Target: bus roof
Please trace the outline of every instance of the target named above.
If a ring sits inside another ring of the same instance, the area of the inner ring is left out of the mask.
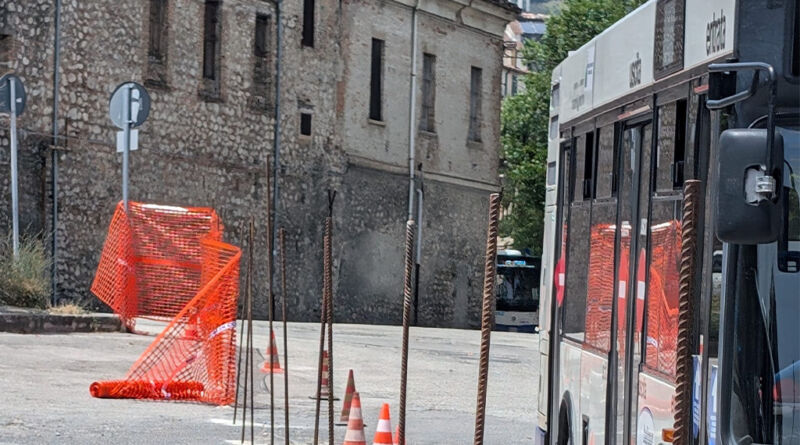
[[[720,58],[733,52],[736,9],[736,0],[685,0],[685,11],[681,11],[681,2],[650,0],[573,52],[553,71],[553,83],[559,85],[559,100],[554,110],[562,123],[571,121],[597,108],[636,91],[647,87],[664,78]]]

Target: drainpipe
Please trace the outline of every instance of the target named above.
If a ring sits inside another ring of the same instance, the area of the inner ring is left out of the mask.
[[[413,219],[414,207],[415,181],[415,148],[416,126],[415,128],[416,86],[417,54],[417,15],[419,0],[417,0],[412,10],[411,49],[411,65],[410,78],[409,101],[409,164],[408,162],[409,174],[408,207],[408,220]]]
[[[58,201],[58,104],[60,77],[59,71],[60,61],[60,30],[61,8],[61,0],[55,0],[54,19],[54,46],[53,89],[53,101],[52,124],[53,147],[51,150],[51,183],[52,203],[51,264],[51,283],[52,287],[51,304],[56,306],[57,300],[57,251]]]

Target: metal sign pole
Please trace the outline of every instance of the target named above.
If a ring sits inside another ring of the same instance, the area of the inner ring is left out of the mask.
[[[16,262],[19,258],[19,210],[18,185],[17,154],[16,108],[17,104],[16,99],[15,82],[12,78],[8,78],[8,83],[10,90],[10,135],[11,163],[12,209],[13,231],[13,255]]]
[[[122,187],[123,203],[126,213],[128,209],[128,191],[129,169],[130,136],[131,126],[131,93],[132,89],[130,86],[126,86],[127,91],[123,92],[124,96],[123,110],[124,114],[123,120],[124,124],[124,145],[122,157]]]

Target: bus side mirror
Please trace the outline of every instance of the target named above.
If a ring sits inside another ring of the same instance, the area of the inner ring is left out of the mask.
[[[716,206],[716,228],[717,236],[722,242],[747,245],[770,243],[777,240],[781,229],[783,216],[782,205],[782,170],[784,158],[782,136],[776,131],[773,144],[768,144],[767,129],[730,129],[723,132],[720,138],[720,150],[717,163],[718,183]]]

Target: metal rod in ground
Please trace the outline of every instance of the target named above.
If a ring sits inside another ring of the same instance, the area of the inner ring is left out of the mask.
[[[279,245],[281,260],[281,274],[282,296],[281,300],[282,306],[283,336],[284,364],[284,389],[285,437],[285,445],[290,445],[289,398],[289,384],[288,349],[287,322],[287,295],[286,264],[285,231],[282,227],[279,233]]]
[[[328,305],[327,306],[327,325],[328,333],[327,337],[328,345],[328,385],[329,389],[328,400],[328,417],[329,439],[330,444],[334,444],[334,382],[333,377],[334,373],[333,369],[333,325],[334,303],[332,274],[333,270],[332,255],[333,205],[337,192],[329,190],[328,195],[328,217],[326,220],[326,239],[324,243],[325,266],[324,277],[324,284],[326,288]]]
[[[413,219],[408,219],[406,226],[405,251],[404,284],[403,313],[402,322],[401,380],[398,435],[398,442],[405,445],[406,396],[407,390],[407,376],[408,354],[409,330],[411,310],[413,294],[412,289],[413,253],[415,223]]]
[[[249,286],[250,300],[248,315],[248,334],[249,342],[248,353],[250,357],[250,365],[255,368],[254,359],[253,321],[253,306],[252,285],[253,279],[252,274],[253,268],[250,266],[251,273]],[[255,371],[251,368],[249,385],[250,397],[250,443],[254,445],[254,395],[255,391],[254,378]],[[251,221],[251,239],[253,238],[254,224],[253,218]],[[250,262],[252,265],[253,259],[253,247],[251,247],[250,256]]]
[[[269,200],[270,184],[270,170],[268,161],[267,166],[267,188],[268,192],[267,207],[267,241],[268,245],[267,266],[267,271],[269,279],[268,288],[268,321],[269,325],[268,346],[268,352],[270,364],[269,382],[270,402],[270,445],[274,445],[274,374],[272,370],[273,363],[271,358],[272,348],[274,309],[274,291],[273,280],[274,276],[273,269],[273,231],[274,227],[272,223],[273,214],[271,205]]]
[[[246,328],[248,332],[245,336],[246,340],[244,385],[242,425],[241,438],[240,443],[244,443],[247,422],[248,394],[248,390],[252,390],[249,379],[252,369],[251,355],[252,341],[251,332],[252,324],[251,320],[252,312],[252,274],[253,252],[254,230],[254,219],[251,217],[249,225],[248,250],[248,256],[246,282]],[[253,419],[251,415],[251,424],[253,423]]]
[[[683,212],[681,230],[681,250],[679,284],[679,307],[677,347],[676,385],[673,444],[686,445],[691,443],[692,419],[692,385],[693,367],[692,322],[694,318],[694,309],[695,263],[697,256],[697,221],[699,210],[699,199],[701,192],[701,182],[697,180],[687,180],[684,185],[684,193]]]
[[[489,200],[489,217],[485,258],[481,336],[480,355],[474,441],[474,445],[482,445],[484,441],[485,413],[490,345],[491,326],[494,309],[494,300],[498,227],[501,199],[501,193],[492,193]]]
[[[333,342],[332,338],[333,310],[332,275],[332,246],[332,216],[326,219],[324,247],[325,262],[324,279],[328,301],[327,310],[327,319],[328,367],[328,383],[329,387],[328,396],[328,421],[329,443],[334,444],[334,409],[333,402],[334,398],[333,373]]]
[[[241,367],[241,360],[243,353],[243,346],[244,332],[246,327],[245,324],[245,310],[246,300],[242,306],[241,316],[240,318],[242,321],[239,336],[237,366],[236,389],[235,395],[234,408],[233,424],[235,425],[237,417],[239,398],[240,387]]]
[[[327,306],[328,302],[327,295],[327,291],[324,285],[322,294],[320,316],[321,320],[320,329],[319,354],[318,356],[317,383],[315,397],[316,400],[315,405],[314,437],[313,444],[318,445],[319,431],[319,423],[321,403],[321,387],[324,345],[325,345],[325,331],[327,315]]]

